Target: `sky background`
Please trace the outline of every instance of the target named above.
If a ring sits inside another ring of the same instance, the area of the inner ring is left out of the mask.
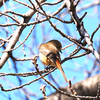
[[[29,57],[31,57],[39,53],[38,49],[39,45],[44,42],[43,39],[44,35],[46,38],[45,42],[52,39],[56,39],[61,41],[63,47],[72,43],[70,41],[63,37],[52,28],[51,27],[49,23],[50,22],[44,22],[44,24],[37,24],[28,39],[26,40],[25,45],[26,58]],[[62,64],[64,70],[68,79],[71,79],[73,84],[86,78],[88,76],[87,75],[86,71],[90,71],[93,66],[95,58],[94,57],[92,54],[89,54],[89,55],[67,61]],[[100,6],[95,6],[88,9],[82,11],[78,13],[79,18],[80,17],[86,12],[87,12],[87,14],[85,18],[83,20],[85,28],[90,36],[98,26],[100,22],[100,15],[98,11],[100,11]],[[42,80],[39,80],[27,86],[25,86],[25,89],[31,93],[31,92],[35,94],[36,94],[37,98],[35,96],[31,96],[30,99],[31,100],[37,100],[42,97],[42,94],[39,88],[42,84],[46,84],[46,93],[48,96],[51,92],[52,93],[56,91],[47,84],[47,83]],[[60,22],[56,20],[52,19],[50,20],[54,22],[60,30],[67,34],[69,33],[67,32],[71,33],[70,35],[75,38],[79,39],[80,37],[77,31],[75,24],[68,24],[64,25]],[[25,99],[23,91],[24,87],[23,89],[20,89],[8,92],[4,92],[0,90],[0,98],[3,100],[8,100],[8,97],[12,99],[10,100],[22,100],[20,99],[24,100]],[[17,77],[11,76],[7,76],[5,77],[1,77],[0,80],[0,84],[3,84],[4,88],[6,89],[14,87],[19,86],[19,82]],[[27,12],[29,9],[29,8],[15,2],[11,0],[5,4],[7,10],[10,10],[19,13],[23,14]],[[35,70],[34,66],[30,60],[28,61],[22,61],[16,62],[18,70],[18,73],[30,72]],[[14,68],[14,64],[12,60],[10,58],[5,64],[1,70],[0,68],[0,72],[12,73],[16,73],[16,72]],[[52,75],[61,88],[67,86],[59,70],[58,69],[53,72],[52,71]],[[7,37],[7,35],[3,29],[4,28],[9,32],[8,36],[12,34],[14,31],[12,28],[12,27],[0,27],[0,37],[5,38]],[[75,49],[76,45],[74,45],[64,50],[62,50],[61,59],[63,59],[67,56]],[[22,47],[20,47],[13,51],[13,53],[14,57],[19,58],[24,58]],[[100,33],[100,28],[96,33],[93,39],[94,40],[94,44],[93,44],[96,50],[97,45],[99,45]],[[32,27],[32,25],[26,27],[20,37],[21,41],[23,41],[29,32]],[[59,5],[51,7],[52,6],[48,7],[48,6],[43,7],[46,12],[47,10],[47,13],[51,13],[57,10],[58,6],[62,6],[61,5],[60,3]],[[21,77],[22,80],[22,84],[24,84],[31,81],[37,77],[39,76],[31,76],[29,77]],[[80,3],[77,9],[77,10],[93,2],[92,0],[82,0],[84,1]],[[7,18],[6,20],[5,16],[1,16],[3,17],[0,17],[0,24],[3,23],[3,24],[8,23]],[[44,69],[44,66],[40,61],[38,57],[37,63],[39,64],[39,68],[40,70]],[[66,20],[70,20],[70,15],[68,14],[62,16],[62,19]],[[52,79],[47,76],[45,78],[47,79],[53,84],[57,87],[57,86],[52,80]],[[31,22],[33,22],[35,20],[36,16],[36,14],[35,14],[30,21]],[[30,5],[28,1],[29,0],[21,0],[21,2],[25,2]],[[1,7],[0,10],[1,12],[5,12],[4,7]],[[31,52],[27,46],[30,47],[34,47]],[[80,54],[85,51],[83,49],[82,51],[77,54]],[[13,27],[16,31],[17,26],[13,26]],[[10,19],[9,22],[12,23],[14,22]],[[94,70],[92,76],[96,74]],[[63,12],[67,11],[65,9],[61,11]],[[44,29],[40,26],[44,25]],[[0,51],[3,50],[3,48],[0,48]],[[2,56],[2,53],[0,52],[0,56]],[[17,17],[20,19],[21,21],[21,17]],[[49,2],[50,2],[50,0],[46,0]],[[19,42],[16,45],[16,47],[19,43]],[[93,59],[89,59],[89,57],[91,58]],[[32,52],[33,52],[35,53],[32,54]],[[34,39],[35,36],[36,39]],[[95,0],[97,1],[99,0]],[[19,96],[20,94],[20,98]]]

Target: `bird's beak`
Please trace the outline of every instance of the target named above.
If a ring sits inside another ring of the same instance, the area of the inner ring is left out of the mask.
[[[62,53],[61,49],[60,52]]]

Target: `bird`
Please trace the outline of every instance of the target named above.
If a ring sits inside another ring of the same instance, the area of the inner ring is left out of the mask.
[[[60,52],[61,52],[62,44],[57,40],[51,40],[45,43],[42,43],[39,47],[39,57],[42,63],[47,66],[54,66],[58,68],[62,74],[64,78],[64,79],[68,84],[68,80],[61,65],[61,60],[59,51]]]

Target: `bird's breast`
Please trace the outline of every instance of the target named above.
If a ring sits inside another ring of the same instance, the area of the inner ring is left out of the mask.
[[[45,56],[41,53],[39,53],[39,56],[42,63],[47,66],[50,65],[55,66],[53,62],[52,62]]]

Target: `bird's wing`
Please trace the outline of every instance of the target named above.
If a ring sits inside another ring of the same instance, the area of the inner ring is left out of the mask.
[[[56,59],[60,60],[58,61],[61,62],[60,55],[57,49],[54,47],[50,45],[46,45],[46,43],[44,47],[44,45],[40,45],[40,50],[39,48],[40,51],[39,52],[43,54],[45,56],[52,62],[56,64]]]

